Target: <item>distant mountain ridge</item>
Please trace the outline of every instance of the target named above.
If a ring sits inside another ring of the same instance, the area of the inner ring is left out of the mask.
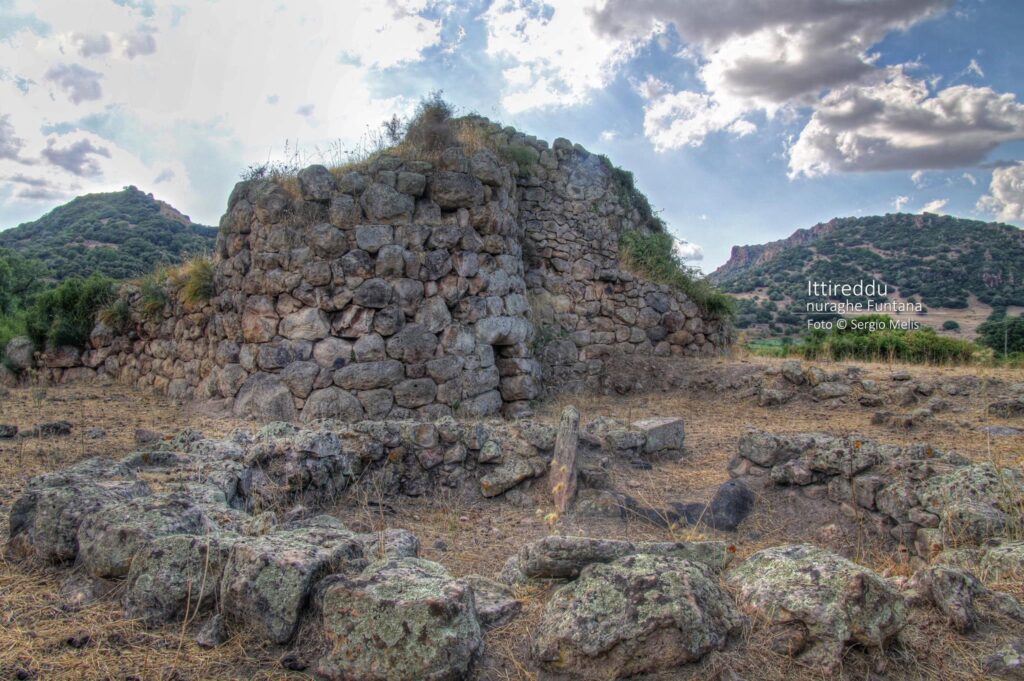
[[[162,264],[176,264],[191,255],[213,251],[217,228],[196,224],[172,206],[133,186],[129,186],[118,192],[90,194],[78,197],[35,220],[0,232],[0,248],[8,248],[45,263],[55,278],[64,279],[70,276],[87,276],[95,272],[119,279],[139,276]]]
[[[962,310],[980,303],[995,309],[1024,305],[1024,231],[1014,226],[929,214],[889,214],[882,216],[839,218],[794,232],[790,237],[764,244],[733,247],[730,259],[709,276],[716,285],[741,298],[739,326],[774,325],[773,332],[805,323],[808,280],[847,283],[875,279],[888,285],[891,297],[920,302],[927,308]]]

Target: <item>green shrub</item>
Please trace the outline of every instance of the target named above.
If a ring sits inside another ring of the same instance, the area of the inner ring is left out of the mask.
[[[833,360],[896,361],[915,363],[944,364],[964,364],[972,362],[981,349],[969,341],[939,336],[935,330],[927,327],[914,330],[892,328],[889,317],[882,315],[868,315],[852,318],[847,329],[815,330],[808,334],[800,347],[801,354],[808,359],[828,358]],[[877,326],[872,330],[868,325],[873,323]]]
[[[132,321],[130,305],[125,298],[118,298],[100,310],[97,316],[98,320],[119,334],[123,334],[130,328]]]
[[[516,143],[503,148],[502,155],[507,161],[515,162],[519,167],[521,174],[530,170],[539,161],[539,153],[531,146],[526,144]]]
[[[706,313],[722,316],[731,316],[736,308],[732,298],[716,289],[694,268],[686,266],[674,251],[674,239],[666,232],[655,232],[648,234],[638,231],[627,231],[620,236],[620,256],[624,266],[651,281],[669,286],[686,294]]]
[[[25,311],[19,311],[8,315],[0,316],[0,358],[2,360],[7,343],[14,337],[26,335],[25,316]]]
[[[199,257],[186,264],[184,281],[180,294],[182,300],[187,303],[194,304],[204,303],[214,296],[214,285],[213,281],[214,273],[213,261],[207,257]]]
[[[169,300],[164,285],[166,278],[162,271],[145,276],[140,284],[141,302],[141,309],[143,316],[150,320],[155,320],[160,317]]]
[[[37,347],[43,348],[67,345],[81,348],[86,345],[100,309],[110,303],[114,295],[113,281],[105,276],[95,274],[86,279],[74,277],[67,279],[56,287],[38,295],[33,305],[26,311],[25,330]]]
[[[994,312],[990,319],[978,326],[978,342],[985,346],[990,348],[1000,355],[1024,352],[1024,315],[1013,318],[1006,316],[1004,310],[1002,315],[997,316]]]
[[[946,320],[942,325],[942,330],[952,331],[960,330],[960,326],[958,322],[954,320]]]

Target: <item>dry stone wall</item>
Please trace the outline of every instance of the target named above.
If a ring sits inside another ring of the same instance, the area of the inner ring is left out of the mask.
[[[164,310],[146,315],[140,291],[125,288],[133,316],[129,331],[119,334],[99,324],[82,363],[126,382],[157,388],[179,398],[226,399],[239,416],[285,420],[477,417],[495,414],[523,415],[541,394],[599,382],[605,358],[613,354],[690,355],[712,353],[729,340],[725,323],[705,315],[683,294],[642,280],[619,269],[618,240],[623,230],[662,228],[636,208],[640,195],[619,183],[609,162],[561,139],[553,145],[480,120],[487,145],[449,147],[433,162],[383,155],[356,170],[340,172],[313,165],[292,178],[240,182],[230,196],[217,245],[212,299],[190,307],[170,289]]]

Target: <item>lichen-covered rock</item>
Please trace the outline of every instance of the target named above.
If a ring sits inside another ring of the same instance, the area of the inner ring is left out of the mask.
[[[177,534],[205,534],[218,529],[201,507],[190,497],[180,494],[161,494],[136,498],[109,505],[83,519],[78,531],[79,559],[87,571],[94,576],[109,578],[127,576],[133,557],[159,537]]]
[[[983,660],[983,667],[986,672],[997,677],[1019,680],[1024,678],[1024,639],[1018,639],[1008,642]]]
[[[187,613],[192,616],[213,605],[229,551],[238,536],[227,533],[200,536],[183,534],[160,537],[143,547],[136,555],[131,564],[123,603],[128,617],[140,619],[149,626],[155,626],[181,618]]]
[[[738,604],[747,613],[773,627],[786,628],[799,627],[804,634],[789,653],[800,656],[802,662],[831,669],[839,665],[844,647],[850,643],[872,646],[883,646],[903,628],[906,620],[906,608],[903,597],[891,585],[874,573],[824,549],[808,545],[789,545],[769,548],[756,553],[729,573],[727,580],[737,591]]]
[[[635,675],[673,669],[699,660],[710,651],[724,649],[731,636],[739,632],[743,620],[728,594],[721,589],[714,574],[704,565],[676,557],[639,554],[621,558],[607,564],[592,564],[584,569],[577,580],[559,589],[548,602],[534,643],[535,659],[547,669],[580,679],[624,679]]]
[[[419,556],[420,543],[418,537],[406,529],[390,528],[382,531],[356,535],[356,539],[362,544],[364,556],[371,561],[391,559],[410,558],[415,558]]]
[[[358,464],[354,454],[346,450],[340,437],[330,430],[317,431],[297,428],[288,424],[278,423],[268,425],[258,435],[247,453],[246,466],[239,476],[239,486],[251,510],[279,507],[282,503],[302,500],[312,504],[334,498],[343,490],[354,475]]]
[[[486,628],[501,626],[512,620],[522,610],[522,603],[515,596],[510,587],[480,575],[469,575],[461,579],[473,588],[476,611],[480,625]]]
[[[101,459],[89,459],[65,470],[32,478],[22,495],[12,505],[9,518],[9,546],[17,553],[36,556],[48,562],[66,562],[74,559],[78,553],[77,533],[83,519],[109,505],[148,494],[149,486],[136,478],[134,472],[121,464]]]
[[[676,417],[653,417],[634,422],[631,427],[644,435],[643,451],[648,454],[657,455],[669,452],[679,452],[684,448],[685,436],[685,427],[683,419]]]
[[[536,477],[546,472],[548,462],[535,457],[530,459],[515,458],[501,463],[492,469],[480,479],[480,486],[481,494],[485,497],[493,497],[503,493],[529,478]]]
[[[378,562],[368,566],[357,579],[335,576],[327,580],[321,592],[320,609],[323,614],[323,633],[330,647],[317,664],[317,675],[331,681],[456,681],[467,678],[483,644],[471,586],[465,582],[453,579],[441,565],[420,559],[405,558]]]
[[[623,557],[641,553],[679,558],[701,563],[716,572],[724,569],[731,558],[725,542],[712,541],[694,542],[631,542],[620,540],[552,535],[523,546],[517,554],[508,560],[502,574],[502,580],[509,584],[528,579],[571,579],[577,577],[586,566],[595,563],[608,563]]]
[[[1012,469],[1000,468],[988,463],[981,463],[961,467],[951,472],[930,477],[918,487],[917,496],[922,508],[941,517],[945,535],[951,540],[947,543],[978,543],[1001,532],[1010,520],[1008,513],[1024,494],[1024,474]]]
[[[293,636],[314,584],[322,577],[340,570],[361,566],[363,555],[362,547],[353,534],[335,523],[310,522],[304,527],[282,530],[259,537],[247,537],[236,542],[231,548],[220,585],[223,613],[229,626],[242,628],[274,643],[285,643]]]

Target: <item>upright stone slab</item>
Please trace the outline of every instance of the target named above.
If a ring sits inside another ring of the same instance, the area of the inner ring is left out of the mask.
[[[580,416],[578,410],[573,406],[568,406],[563,410],[556,439],[550,475],[550,487],[556,510],[560,513],[564,513],[572,502],[576,494],[577,482],[577,468],[576,461]]]

